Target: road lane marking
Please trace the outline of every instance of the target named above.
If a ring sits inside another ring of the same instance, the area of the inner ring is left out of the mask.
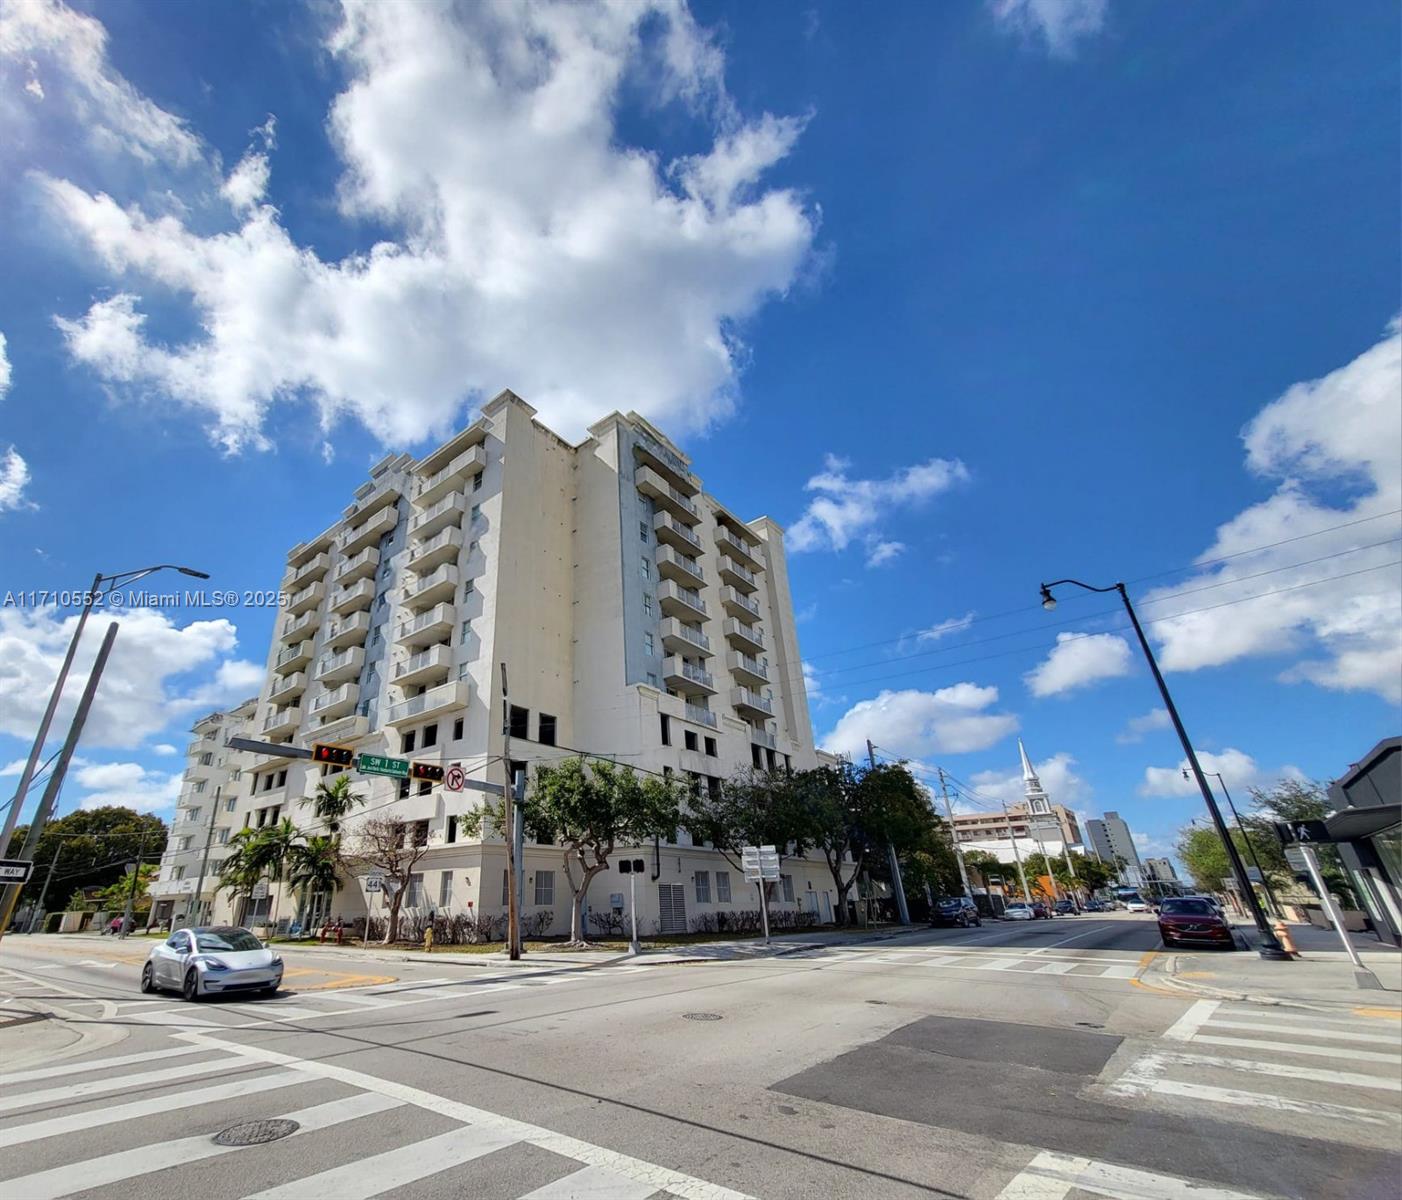
[[[12,1095],[0,1098],[0,1112],[7,1112],[43,1104],[80,1099],[118,1090],[129,1090],[134,1088],[223,1071],[229,1071],[234,1065],[234,1060],[226,1058],[132,1075],[123,1075]],[[227,1054],[229,1046],[208,1048],[224,1050]]]
[[[1196,1002],[1171,1026],[1161,1035],[1165,1040],[1191,1041],[1204,1023],[1209,1020],[1219,1007],[1221,1002],[1214,1000],[1201,1000]]]
[[[55,1200],[68,1195],[118,1183],[159,1171],[176,1168],[195,1161],[237,1153],[250,1147],[218,1145],[206,1134],[138,1147],[93,1159],[70,1163],[26,1176],[4,1181],[7,1194],[27,1200]],[[361,1094],[281,1115],[283,1119],[294,1121],[300,1126],[288,1139],[365,1116],[374,1115],[402,1105],[375,1092]]]
[[[1265,1200],[1260,1195],[1215,1187],[1198,1181],[1163,1175],[1050,1151],[1043,1151],[1036,1155],[1026,1168],[998,1194],[997,1200],[1061,1200],[1074,1189],[1121,1200]]]
[[[1104,968],[1101,972],[1101,978],[1120,979],[1133,979],[1140,968],[1132,964],[1116,964]]]
[[[1402,1046],[1398,1037],[1375,1034],[1366,1034],[1347,1031],[1312,1027],[1309,1031],[1310,1036],[1340,1041],[1370,1043],[1394,1046]],[[1243,1021],[1227,1020],[1215,1016],[1207,1025],[1213,1029],[1222,1028],[1263,1032],[1279,1035],[1293,1032],[1275,1025],[1253,1021]]]
[[[1303,1056],[1335,1058],[1351,1061],[1361,1061],[1394,1064],[1402,1064],[1402,1055],[1352,1049],[1347,1047],[1325,1046],[1306,1043],[1282,1042],[1202,1034],[1198,1034],[1192,1039],[1196,1043],[1240,1047],[1258,1050],[1274,1050]]]
[[[1071,961],[1050,961],[1036,967],[1034,973],[1060,975],[1066,974],[1079,964]]]
[[[101,1059],[91,1059],[80,1062],[16,1072],[0,1075],[0,1086],[59,1076],[84,1073],[142,1062],[191,1055],[199,1052],[196,1048],[178,1047],[178,1048],[125,1055]]]
[[[0,1148],[27,1143],[49,1137],[82,1132],[100,1126],[209,1103],[234,1099],[309,1082],[306,1077],[297,1072],[285,1071],[182,1092],[172,1091],[150,1098],[102,1109],[85,1111],[0,1130]]]
[[[1367,1029],[1375,1037],[1379,1037],[1378,1027],[1353,1018],[1327,1017],[1314,1013],[1288,1013],[1272,1011],[1232,1011],[1222,1010],[1220,1018],[1232,1020],[1249,1018],[1257,1021],[1307,1025],[1313,1028],[1324,1026],[1336,1026],[1352,1030]],[[1391,1038],[1386,1039],[1395,1044],[1402,1038],[1402,1030],[1393,1031]],[[1276,1033],[1289,1033],[1289,1029],[1273,1028]]]
[[[1224,1104],[1378,1125],[1402,1127],[1402,1113],[1315,1101],[1298,1100],[1273,1094],[1163,1079],[1157,1079],[1147,1086],[1148,1091],[1157,1094]]]
[[[243,1200],[320,1200],[334,1196],[338,1200],[361,1200],[387,1193],[461,1164],[519,1143],[517,1139],[500,1131],[472,1126],[463,1126],[442,1134],[245,1196]]]
[[[1322,1083],[1402,1093],[1402,1081],[1397,1078],[1305,1067],[1291,1064],[1270,1063],[1263,1061],[1175,1051],[1155,1051],[1145,1057],[1167,1064],[1183,1065],[1197,1068],[1210,1067],[1283,1078],[1292,1078]]]
[[[996,958],[972,964],[974,969],[1004,971],[1017,967],[1025,960],[1021,959]]]
[[[264,1047],[230,1043],[201,1032],[188,1032],[173,1035],[181,1040],[267,1064],[290,1067],[315,1076],[332,1079],[472,1125],[496,1129],[545,1150],[590,1165],[601,1165],[629,1179],[652,1182],[655,1190],[665,1190],[687,1200],[753,1200],[742,1193],[563,1134],[485,1110],[405,1084],[380,1078],[321,1060],[303,1059]]]
[[[517,1200],[646,1200],[653,1192],[652,1183],[625,1178],[600,1166],[588,1166],[569,1175],[556,1180],[521,1196]]]

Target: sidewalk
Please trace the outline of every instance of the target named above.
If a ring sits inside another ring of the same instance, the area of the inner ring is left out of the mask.
[[[1254,928],[1236,928],[1252,949],[1233,953],[1218,951],[1160,953],[1146,969],[1143,980],[1189,995],[1326,1011],[1368,1009],[1371,1015],[1402,1015],[1402,952],[1370,936],[1354,935],[1351,939],[1366,969],[1357,973],[1334,931],[1294,924],[1288,928],[1301,956],[1289,962],[1265,960],[1256,953],[1257,939]]]

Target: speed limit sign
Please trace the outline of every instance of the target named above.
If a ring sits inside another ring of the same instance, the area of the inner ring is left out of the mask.
[[[466,780],[465,771],[461,766],[453,765],[448,768],[444,778],[444,785],[447,790],[457,792],[463,790]]]

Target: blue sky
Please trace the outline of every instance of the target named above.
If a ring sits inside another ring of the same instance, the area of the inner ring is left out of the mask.
[[[706,4],[563,9],[109,4],[68,7],[22,0],[0,11],[0,532],[1,592],[84,587],[95,571],[183,560],[235,592],[276,586],[288,544],[331,521],[384,447],[421,450],[503,386],[518,391],[567,437],[614,407],[643,410],[687,447],[715,495],[786,525],[816,731],[835,749],[882,748],[951,771],[982,804],[1015,792],[1016,736],[1023,736],[1051,794],[1089,815],[1115,808],[1159,852],[1200,808],[1176,777],[1181,753],[1113,602],[1067,593],[1054,615],[1036,605],[1042,579],[1129,580],[1195,743],[1238,794],[1287,770],[1328,779],[1397,727],[1402,673],[1402,479],[1398,352],[1399,16],[1394,4],[1355,2],[1346,21],[1313,2],[1199,6],[1034,0],[870,6]],[[167,809],[191,719],[255,690],[274,614],[240,607],[130,612],[64,808],[116,799]],[[0,607],[0,764],[22,756],[65,641],[63,610]]]

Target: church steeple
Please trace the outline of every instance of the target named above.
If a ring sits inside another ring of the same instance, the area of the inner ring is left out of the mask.
[[[1028,814],[1045,814],[1051,812],[1049,800],[1043,788],[1020,737],[1018,743],[1024,786],[1024,797]]]

